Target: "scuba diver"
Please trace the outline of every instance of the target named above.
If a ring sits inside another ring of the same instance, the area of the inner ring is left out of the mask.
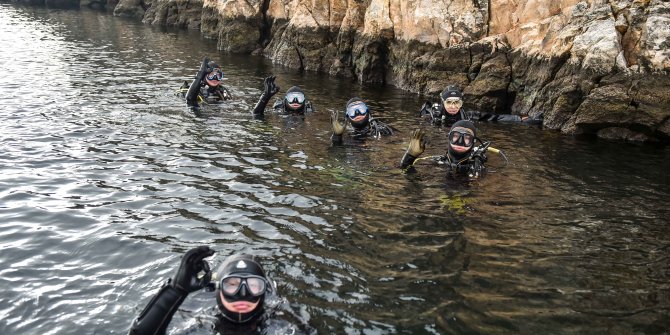
[[[186,99],[188,105],[196,107],[203,103],[214,101],[221,101],[230,100],[232,97],[227,88],[222,85],[224,75],[219,65],[205,57],[199,71],[194,80],[190,85],[186,82],[180,87],[179,91]]]
[[[372,117],[368,107],[362,99],[358,97],[354,97],[347,102],[345,116],[345,123],[341,124],[338,120],[339,112],[335,111],[331,113],[331,123],[333,130],[331,138],[332,143],[337,145],[342,143],[342,137],[348,122],[353,128],[352,136],[355,138],[361,138],[369,136],[378,138],[382,136],[386,136],[393,135],[394,131],[392,127]]]
[[[485,164],[487,160],[487,151],[500,154],[507,161],[506,157],[502,151],[490,147],[490,142],[483,142],[477,137],[474,123],[468,120],[460,120],[453,124],[448,134],[448,150],[446,155],[431,156],[423,158],[417,158],[425,151],[425,142],[424,138],[425,133],[421,130],[416,130],[413,135],[409,145],[401,160],[401,168],[405,171],[413,171],[415,162],[425,159],[430,159],[440,165],[446,165],[449,174],[453,176],[464,175],[471,179],[476,179],[486,171]],[[476,141],[480,142],[481,146],[475,146]]]
[[[206,246],[200,246],[186,252],[174,277],[168,280],[133,322],[129,331],[129,335],[164,334],[174,314],[189,294],[204,288],[215,292],[217,305],[221,313],[217,315],[217,321],[214,327],[220,332],[228,331],[232,328],[247,331],[256,329],[259,318],[264,312],[263,306],[266,292],[274,290],[274,285],[265,274],[261,265],[250,256],[232,256],[226,259],[216,273],[211,273],[208,262],[203,259],[213,255],[214,251]]]
[[[282,100],[277,100],[273,106],[273,110],[278,113],[289,114],[302,114],[314,111],[311,102],[307,99],[303,90],[297,86],[292,86],[286,93]],[[265,109],[272,96],[276,94],[281,89],[275,83],[276,76],[269,76],[264,79],[264,89],[259,100],[253,110],[253,115],[259,118],[264,116]]]
[[[466,112],[463,108],[463,95],[459,89],[454,85],[450,85],[445,90],[441,92],[440,96],[441,104],[437,103],[425,102],[420,111],[420,117],[429,116],[432,123],[438,125],[443,124],[448,126],[453,124],[458,121],[463,120],[489,121],[494,122],[520,122],[530,124],[542,124],[543,119],[542,114],[535,117],[513,115],[509,114],[499,114],[480,112],[476,111]]]

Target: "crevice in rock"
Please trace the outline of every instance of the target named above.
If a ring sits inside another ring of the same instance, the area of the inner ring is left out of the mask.
[[[269,8],[270,0],[263,0],[260,8],[261,12],[261,23],[259,29],[260,34],[259,38],[258,43],[261,48],[265,48],[269,43],[271,39],[271,31],[272,25],[267,15],[267,12]]]
[[[569,54],[566,53],[557,57],[557,62],[555,66],[552,70],[550,77],[547,82],[542,88],[547,84],[554,81],[555,80],[558,73],[563,67],[567,62],[569,58]]]
[[[305,67],[304,62],[304,58],[302,54],[300,52],[297,46],[294,46],[294,48],[299,59],[300,65],[299,69],[301,72],[304,71]]]
[[[490,28],[492,15],[491,14],[491,0],[488,0],[487,3],[488,7],[487,14],[488,15],[486,27],[486,35],[484,36],[488,37],[489,35]]]
[[[472,48],[472,44],[470,44],[468,48],[469,59],[468,66],[468,74],[466,77],[468,81],[468,86],[476,77],[477,76],[473,76],[474,72],[471,72],[473,61]],[[479,72],[479,70],[476,71]]]
[[[507,94],[509,98],[508,99],[508,103],[505,110],[510,111],[514,102],[516,98],[516,91],[514,92],[510,92],[510,87],[512,84],[514,76],[513,70],[512,61],[510,58],[510,54],[509,52],[505,52],[504,54],[507,64],[509,68],[509,74],[508,83],[506,89]]]

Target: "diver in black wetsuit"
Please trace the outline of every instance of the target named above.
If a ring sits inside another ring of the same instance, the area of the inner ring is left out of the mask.
[[[216,296],[216,300],[221,314],[217,316],[217,324],[213,326],[220,332],[228,331],[232,328],[244,333],[255,330],[259,319],[264,311],[263,307],[266,292],[273,289],[271,282],[266,276],[260,264],[250,256],[231,256],[221,265],[217,272],[213,274],[210,270],[209,263],[203,259],[214,254],[213,250],[206,246],[202,246],[189,250],[183,257],[179,268],[173,279],[168,280],[133,322],[129,331],[130,335],[159,334],[164,334],[174,314],[189,294],[204,288],[213,289]]]
[[[331,121],[333,132],[331,138],[332,144],[341,144],[347,121],[353,128],[352,137],[359,138],[370,136],[375,137],[388,136],[393,134],[393,128],[378,120],[373,118],[365,102],[361,98],[355,97],[346,102],[345,124],[340,124],[338,120],[338,112],[336,111],[331,114]]]
[[[297,86],[292,86],[286,93],[282,100],[277,100],[273,106],[273,110],[278,113],[289,114],[302,114],[312,112],[314,111],[311,102],[307,99],[303,90]],[[274,82],[276,78],[275,76],[269,76],[264,79],[264,89],[258,102],[252,112],[254,116],[259,118],[264,116],[266,106],[273,95],[277,93],[280,89]]]
[[[420,116],[430,117],[432,123],[438,125],[442,124],[449,126],[460,120],[469,120],[499,122],[520,122],[530,124],[542,124],[542,114],[536,117],[523,117],[516,115],[487,113],[475,111],[466,112],[463,108],[463,96],[460,90],[456,86],[450,85],[440,94],[441,104],[428,102],[425,102],[420,111]]]
[[[464,175],[471,179],[475,179],[485,172],[486,169],[485,164],[487,160],[487,151],[491,151],[502,155],[506,159],[502,151],[490,147],[490,142],[483,142],[477,138],[475,124],[468,120],[460,120],[453,124],[448,135],[449,142],[447,154],[422,158],[418,158],[425,150],[424,132],[421,130],[416,130],[404,155],[401,160],[401,168],[405,171],[413,171],[415,162],[425,159],[429,159],[438,164],[446,166],[449,174],[453,176]],[[476,141],[480,142],[481,146],[475,146]]]
[[[207,101],[220,101],[229,100],[232,98],[228,89],[223,86],[222,82],[224,75],[219,65],[205,57],[202,64],[202,65],[194,80],[190,85],[186,82],[181,86],[179,91],[183,94],[186,99],[188,105],[196,107]]]

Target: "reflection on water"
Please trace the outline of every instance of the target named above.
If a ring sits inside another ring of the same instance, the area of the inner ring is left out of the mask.
[[[415,175],[402,175],[397,167],[411,130],[419,126],[414,113],[424,101],[414,95],[391,88],[364,87],[345,80],[273,67],[263,58],[217,54],[214,41],[201,39],[195,32],[158,29],[92,11],[63,11],[0,5],[0,44],[0,66],[1,142],[0,159],[0,280],[0,334],[125,333],[130,322],[166,278],[172,275],[184,250],[203,243],[215,248],[214,267],[227,255],[243,252],[260,256],[279,286],[279,295],[269,299],[276,313],[265,332],[284,333],[314,329],[320,333],[662,333],[670,327],[669,209],[670,149],[580,140],[519,125],[482,124],[479,131],[510,156],[510,166],[493,156],[491,174],[469,185],[446,180],[440,169],[421,165]],[[402,131],[395,137],[330,148],[329,114],[356,94],[369,100],[373,113]],[[205,54],[222,64],[235,102],[208,106],[205,115],[196,118],[173,93],[182,81],[191,79]],[[249,117],[266,74],[275,73],[283,90],[294,85],[303,86],[318,111],[303,120],[271,115],[260,121]],[[207,333],[194,320],[206,320],[215,302],[209,292],[198,292],[185,302],[173,323],[176,329]],[[427,155],[444,152],[445,130],[429,127]]]

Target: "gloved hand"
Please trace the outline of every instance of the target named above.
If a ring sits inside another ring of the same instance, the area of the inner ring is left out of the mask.
[[[423,116],[424,113],[430,113],[430,111],[432,107],[432,105],[430,101],[426,101],[422,106],[420,110],[420,112]]]
[[[425,149],[426,142],[424,138],[425,132],[421,129],[416,129],[413,134],[408,147],[406,153],[414,157],[417,157],[423,153]]]
[[[482,160],[478,157],[475,157],[472,162],[470,170],[468,173],[468,177],[472,179],[477,179],[481,175],[483,168],[483,164]]]
[[[340,124],[338,120],[339,115],[339,111],[333,111],[331,114],[331,122],[333,130],[333,134],[336,135],[340,136],[344,133],[345,129],[345,125],[344,124]]]
[[[208,262],[202,259],[213,255],[214,251],[207,246],[199,246],[188,251],[182,258],[180,266],[171,283],[171,285],[177,289],[186,293],[190,293],[202,289],[209,283],[211,276],[211,271]],[[198,273],[202,271],[206,274],[200,278],[198,278]]]
[[[274,95],[278,92],[280,88],[275,83],[276,76],[269,76],[264,79],[264,88],[263,95],[268,99]]]

